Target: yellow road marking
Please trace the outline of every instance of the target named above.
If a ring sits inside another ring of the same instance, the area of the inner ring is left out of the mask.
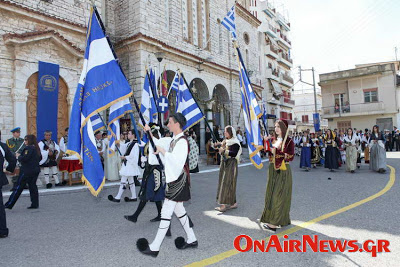
[[[293,233],[308,227],[309,226],[316,223],[344,212],[359,206],[375,199],[381,196],[391,189],[394,184],[395,180],[395,170],[392,166],[388,165],[391,171],[389,181],[383,189],[377,193],[364,199],[344,207],[332,212],[328,213],[316,218],[286,230],[277,234],[279,238]],[[204,266],[211,265],[238,254],[241,253],[237,250],[233,249],[205,259],[186,265],[187,266]],[[268,243],[270,236],[266,240]],[[243,249],[246,246],[242,246]]]

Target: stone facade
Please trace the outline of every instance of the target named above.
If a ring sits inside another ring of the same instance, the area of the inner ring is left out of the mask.
[[[139,103],[145,75],[147,67],[166,69],[168,73],[168,81],[172,80],[174,72],[179,69],[193,86],[208,119],[222,127],[228,124],[244,128],[242,115],[239,116],[241,103],[238,77],[236,53],[232,46],[230,34],[220,23],[235,1],[199,0],[96,0],[95,2],[120,61],[121,65]],[[41,0],[13,1],[0,0],[0,106],[0,129],[3,133],[3,140],[10,136],[9,130],[16,126],[21,126],[23,135],[26,122],[26,102],[27,94],[26,83],[30,76],[38,71],[38,60],[60,64],[60,75],[68,85],[70,109],[81,69],[85,39],[86,24],[90,10],[90,0],[59,0],[45,1]],[[248,4],[240,1],[236,5],[236,18],[238,43],[248,70],[251,74],[251,81],[260,101],[267,98],[269,93],[267,68],[268,62],[265,57],[266,33],[258,30],[263,21],[256,16]],[[197,130],[202,139],[200,145],[204,147],[204,121]],[[158,51],[163,53],[163,61],[159,63],[155,55]]]

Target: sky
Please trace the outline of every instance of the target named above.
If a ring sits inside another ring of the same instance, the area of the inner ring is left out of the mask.
[[[291,30],[289,37],[292,42],[292,48],[291,55],[294,62],[292,74],[297,82],[298,78],[298,65],[307,70],[314,66],[316,72],[316,80],[319,81],[318,74],[354,68],[355,64],[379,62],[395,60],[395,47],[398,46],[398,56],[400,60],[400,0],[274,0],[269,0],[282,14],[287,14],[291,25]],[[303,72],[303,78],[312,84],[312,75]],[[297,84],[295,88],[309,88],[309,86]]]

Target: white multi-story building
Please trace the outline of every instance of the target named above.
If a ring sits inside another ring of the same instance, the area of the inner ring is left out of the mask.
[[[265,89],[263,92],[263,101],[267,104],[268,114],[273,115],[279,118],[288,120],[291,128],[294,128],[295,123],[293,119],[293,109],[295,102],[292,98],[292,91],[294,83],[291,73],[293,62],[290,57],[292,45],[288,37],[290,30],[290,24],[287,17],[283,16],[281,11],[279,13],[270,1],[261,1],[254,0],[250,1],[243,1],[251,5],[250,9],[253,13],[261,22],[259,29],[262,34],[260,42],[264,45],[261,45],[261,54],[260,61],[263,71],[261,74],[262,85]],[[268,127],[272,128],[274,124],[270,123]]]
[[[295,100],[296,104],[293,111],[294,115],[294,119],[296,123],[296,129],[298,132],[310,129],[311,132],[315,132],[314,125],[313,115],[315,112],[314,89],[295,89],[293,95],[293,99]],[[326,129],[328,126],[328,121],[321,116],[321,111],[322,101],[321,90],[316,88],[317,107],[317,111],[320,115],[320,129]]]

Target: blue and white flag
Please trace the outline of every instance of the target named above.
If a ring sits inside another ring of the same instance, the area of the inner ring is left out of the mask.
[[[173,90],[177,93],[179,90],[179,74],[177,71],[174,77],[167,96],[168,97],[171,91],[172,90]]]
[[[105,182],[105,178],[100,156],[97,150],[91,117],[106,109],[116,103],[125,99],[129,99],[132,94],[131,89],[117,62],[109,45],[102,28],[100,18],[97,16],[92,8],[88,25],[83,69],[80,78],[75,95],[74,101],[71,112],[69,131],[68,153],[76,155],[83,164],[83,172],[82,179],[93,195],[98,195],[102,188]]]
[[[237,39],[235,21],[235,4],[221,22],[221,24],[231,32],[233,40],[235,40]]]
[[[179,88],[176,98],[176,112],[182,113],[185,117],[187,121],[186,126],[182,129],[184,130],[188,129],[196,124],[204,118],[203,114],[201,110],[194,99],[182,76],[180,76],[180,80],[178,90]]]
[[[146,74],[143,88],[142,95],[140,110],[142,114],[146,124],[152,123],[157,121],[157,110],[150,85],[150,79],[149,75]],[[144,124],[140,126],[144,127]]]
[[[263,140],[261,136],[260,128],[258,120],[262,115],[260,108],[245,69],[239,50],[237,50],[239,54],[239,70],[240,68],[239,78],[241,91],[242,103],[245,126],[246,133],[250,159],[253,164],[256,168],[261,169],[263,166],[259,152],[263,147]]]
[[[93,115],[90,119],[92,124],[93,132],[96,132],[103,129],[104,127],[105,129],[105,126],[103,122],[98,114]]]
[[[108,149],[109,155],[114,155],[115,151],[116,144],[120,139],[120,126],[119,119],[123,117],[124,117],[125,114],[132,112],[132,107],[130,103],[128,98],[118,102],[110,107],[110,110],[108,128],[109,147]],[[136,122],[131,122],[134,123]]]

